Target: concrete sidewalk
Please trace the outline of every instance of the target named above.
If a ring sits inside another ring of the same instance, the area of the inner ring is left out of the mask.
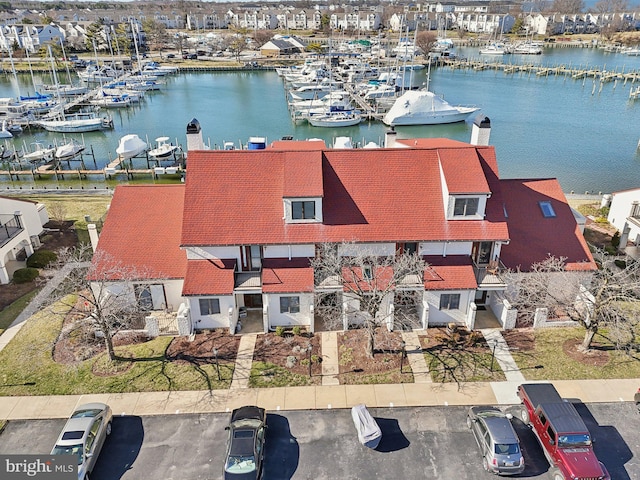
[[[515,394],[518,383],[508,382],[485,383],[479,382],[459,385],[427,383],[374,385],[344,385],[291,387],[260,389],[238,389],[202,391],[155,392],[135,393],[29,397],[0,397],[0,420],[63,418],[68,417],[76,406],[87,402],[100,401],[108,403],[112,408],[115,415],[148,415],[227,412],[239,406],[254,404],[271,411],[348,408],[357,404],[364,403],[369,407],[461,406],[478,404],[497,405],[509,405],[519,403]],[[631,402],[638,387],[638,379],[612,380],[552,381],[564,398],[578,399],[585,403],[612,402]]]

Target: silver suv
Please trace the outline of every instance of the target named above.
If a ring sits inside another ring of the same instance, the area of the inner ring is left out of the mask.
[[[467,424],[473,433],[482,453],[483,465],[484,469],[492,473],[504,475],[523,473],[525,466],[517,435],[510,421],[511,415],[504,414],[500,409],[489,406],[475,406],[468,409]]]

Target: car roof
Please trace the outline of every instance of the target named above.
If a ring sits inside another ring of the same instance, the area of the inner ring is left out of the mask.
[[[94,417],[82,417],[78,418],[72,418],[68,420],[64,427],[56,444],[60,446],[75,445],[81,443],[93,423]],[[72,434],[71,438],[64,439],[65,436],[69,436],[70,432],[78,432],[77,436]]]
[[[582,419],[575,409],[575,407],[569,403],[563,402],[561,403],[557,403],[541,404],[539,408],[543,412],[558,434],[563,433],[588,433],[588,430]]]
[[[506,444],[518,443],[518,439],[512,426],[509,420],[505,417],[490,416],[488,417],[482,417],[495,443]]]
[[[244,406],[233,410],[231,418],[232,423],[238,420],[249,419],[254,419],[259,420],[265,422],[265,409],[255,406]]]
[[[250,455],[254,453],[254,447],[255,429],[249,428],[241,428],[237,429],[232,429],[232,437],[231,444],[230,455],[236,455],[240,456],[245,455]],[[248,436],[236,436],[239,432],[241,433],[246,432]],[[251,435],[249,436],[249,432]]]

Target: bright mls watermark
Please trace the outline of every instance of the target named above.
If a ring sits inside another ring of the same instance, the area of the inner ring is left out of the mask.
[[[74,455],[0,455],[0,479],[5,480],[43,479],[50,480],[77,480],[78,458]]]

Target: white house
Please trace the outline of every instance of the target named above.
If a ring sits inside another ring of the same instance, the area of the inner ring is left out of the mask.
[[[609,213],[607,219],[620,232],[621,238],[621,246],[624,247],[628,241],[633,242],[636,246],[640,246],[640,189],[632,189],[613,193],[611,197],[611,201]]]
[[[45,205],[32,201],[0,196],[0,284],[9,283],[15,270],[26,266],[24,260],[33,253],[35,248],[40,247],[39,236],[44,230],[44,226],[49,220]]]

